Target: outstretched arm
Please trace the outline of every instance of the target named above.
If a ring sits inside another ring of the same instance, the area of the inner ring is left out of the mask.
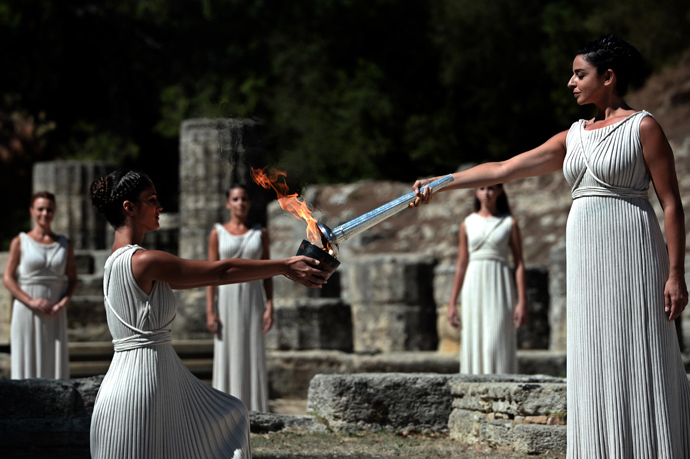
[[[653,182],[657,196],[663,210],[670,266],[670,274],[665,286],[665,310],[669,315],[669,320],[673,322],[682,312],[688,303],[688,294],[685,279],[684,261],[685,257],[685,232],[684,213],[680,196],[672,150],[661,127],[652,117],[644,117],[640,125],[640,135],[645,161]]]
[[[566,150],[566,141],[567,131],[563,131],[553,137],[537,148],[520,154],[505,161],[485,163],[463,171],[453,173],[454,181],[440,190],[439,192],[456,189],[473,188],[494,185],[500,183],[505,183],[515,179],[547,174],[562,168]],[[413,190],[418,196],[411,206],[429,203],[433,195],[431,190],[427,187],[422,194],[420,189],[440,177],[418,180],[413,184]]]
[[[144,292],[150,292],[154,281],[168,282],[172,288],[181,289],[230,284],[247,282],[284,274],[289,274],[290,278],[308,287],[319,287],[326,283],[323,271],[309,266],[321,264],[318,260],[303,256],[296,256],[279,260],[262,260],[228,259],[216,261],[191,260],[183,259],[163,251],[151,250],[139,250],[132,256],[132,271],[137,282]]]

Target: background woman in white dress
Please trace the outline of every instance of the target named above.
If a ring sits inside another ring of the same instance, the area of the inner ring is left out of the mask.
[[[689,303],[684,268],[686,242],[684,217],[672,150],[659,124],[648,112],[631,109],[623,99],[629,82],[642,65],[639,53],[625,41],[608,35],[584,46],[576,53],[568,86],[579,105],[593,104],[597,114],[589,120],[579,120],[538,147],[502,162],[487,163],[454,174],[455,182],[441,190],[474,188],[562,170],[572,189],[573,202],[567,224],[567,387],[568,458],[690,458],[690,385],[682,362],[674,321]],[[647,193],[652,182],[664,214],[666,244]],[[412,187],[419,196],[414,205],[431,201],[431,190],[420,193],[420,188],[431,180],[417,180]]]
[[[517,221],[512,218],[507,196],[502,185],[498,184],[475,189],[474,212],[461,223],[459,231],[459,245],[458,258],[447,315],[451,325],[456,328],[462,325],[461,344],[460,372],[467,374],[512,374],[517,372],[516,341],[516,330],[526,323],[528,319],[525,273],[520,232]],[[515,283],[507,262],[509,252],[512,254],[515,271]],[[462,320],[460,320],[456,304],[461,295]]]
[[[173,349],[171,325],[175,317],[177,305],[172,289],[183,289],[250,281],[283,274],[309,287],[319,287],[325,283],[324,272],[311,267],[307,263],[319,264],[317,260],[301,256],[278,260],[254,260],[228,259],[215,262],[183,259],[162,251],[144,249],[140,246],[146,233],[159,229],[159,214],[162,209],[154,185],[145,174],[134,171],[117,171],[95,180],[91,187],[91,200],[115,230],[114,244],[104,269],[104,296],[106,313],[115,351],[110,367],[99,389],[91,421],[91,453],[93,458],[251,458],[248,411],[240,400],[206,385],[188,371]]]
[[[69,379],[67,324],[66,308],[77,287],[77,277],[73,246],[65,236],[54,234],[51,228],[56,209],[55,195],[48,192],[38,192],[32,196],[30,211],[35,226],[28,233],[21,233],[12,240],[3,278],[3,282],[14,297],[11,327],[11,379],[42,378]]]
[[[213,387],[233,395],[242,400],[250,411],[268,411],[268,385],[266,367],[264,334],[269,331],[273,323],[273,285],[271,277],[266,279],[217,287],[211,285],[207,289],[207,322],[209,330],[214,336]],[[247,222],[251,201],[249,190],[242,184],[232,184],[226,194],[226,206],[230,213],[230,220],[224,224],[216,224],[209,234],[209,261],[215,261],[228,258],[270,259],[270,242],[267,230],[259,225],[250,228]]]

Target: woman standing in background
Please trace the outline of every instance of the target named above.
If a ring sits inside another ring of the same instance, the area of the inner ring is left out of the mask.
[[[22,232],[12,240],[3,278],[3,282],[14,297],[11,327],[11,379],[39,378],[69,379],[67,324],[66,307],[77,289],[77,277],[73,246],[65,236],[54,234],[51,228],[56,209],[55,195],[46,191],[33,194],[30,209],[30,213],[34,223],[33,229],[26,233]]]
[[[250,411],[268,411],[268,386],[266,366],[264,334],[269,331],[273,323],[273,284],[271,278],[249,282],[207,288],[207,325],[214,338],[213,387],[233,395],[242,400]],[[242,184],[232,184],[226,193],[226,207],[230,212],[230,220],[224,224],[216,224],[209,235],[209,261],[216,261],[231,258],[256,259],[270,259],[268,230],[258,225],[251,228],[246,224],[251,204],[249,190]]]
[[[506,194],[502,184],[477,188],[475,192],[474,207],[475,212],[468,216],[460,226],[458,259],[447,315],[452,326],[458,328],[462,323],[460,371],[466,374],[512,374],[517,372],[516,341],[516,330],[526,323],[528,319],[525,274],[520,233],[517,221],[512,218]],[[514,284],[507,260],[509,252],[512,252],[515,269],[515,283],[517,287],[517,304]],[[456,304],[461,292],[462,321],[459,320]]]

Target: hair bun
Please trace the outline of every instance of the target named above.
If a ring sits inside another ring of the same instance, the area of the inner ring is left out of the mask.
[[[108,204],[110,200],[110,195],[107,176],[103,176],[98,178],[92,183],[90,193],[90,197],[93,205],[101,212]]]

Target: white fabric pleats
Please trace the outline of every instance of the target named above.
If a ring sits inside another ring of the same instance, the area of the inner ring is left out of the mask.
[[[67,316],[65,308],[54,316],[50,316],[35,312],[18,300],[14,300],[13,307],[11,329],[11,379],[38,378],[69,379],[68,339],[67,334]],[[21,257],[17,272],[19,285],[31,298],[43,298],[55,303],[64,297],[67,284],[65,272],[68,254],[68,239],[63,236],[58,236],[56,242],[46,245],[38,243],[25,233],[20,233]]]
[[[508,215],[484,218],[474,213],[465,219],[465,226],[468,242],[469,260],[461,293],[461,316],[462,320],[460,372],[468,374],[514,374],[517,370],[516,347],[516,335],[512,320],[515,301],[515,291],[511,271],[507,263],[512,222],[512,217]]]
[[[221,324],[221,332],[214,337],[213,387],[236,396],[243,401],[249,410],[268,412],[268,383],[265,359],[265,342],[262,330],[265,301],[263,281],[258,281],[227,285],[218,287],[217,304],[217,312]],[[260,259],[263,251],[261,236],[261,226],[256,226],[242,236],[231,235],[220,223],[215,225],[218,235],[220,259],[235,258]]]
[[[568,458],[690,458],[690,388],[681,358],[675,328],[664,312],[664,288],[669,272],[669,262],[661,229],[647,195],[650,178],[645,167],[639,133],[640,122],[649,113],[640,111],[622,121],[601,129],[586,131],[582,120],[573,124],[567,136],[567,153],[564,163],[564,174],[573,189],[573,202],[567,225],[567,296]]]
[[[174,318],[177,306],[173,292],[167,283],[156,282],[148,295],[139,288],[132,274],[131,259],[135,251],[144,249],[137,246],[128,246],[115,251],[106,262],[104,280],[107,319],[116,352],[98,393],[91,422],[91,453],[94,458],[251,458],[248,412],[240,400],[210,387],[192,375],[183,364],[172,347],[170,326]]]

